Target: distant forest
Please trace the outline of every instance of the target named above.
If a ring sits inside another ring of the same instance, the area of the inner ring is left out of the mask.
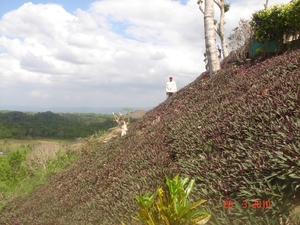
[[[35,113],[30,112],[6,111],[0,111],[0,138],[30,139],[31,138],[49,138],[70,139],[88,136],[100,131],[106,131],[110,128],[117,126],[117,124],[111,115],[88,113],[52,113],[51,111]]]

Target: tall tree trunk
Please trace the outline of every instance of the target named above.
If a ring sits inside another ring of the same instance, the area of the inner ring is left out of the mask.
[[[218,54],[216,46],[216,41],[214,25],[214,1],[212,0],[205,0],[204,19],[205,36],[206,52],[207,52],[209,68],[210,76],[213,76],[219,69],[220,71],[220,64],[218,56]]]
[[[228,56],[229,53],[228,52],[227,46],[224,29],[225,19],[225,4],[224,0],[213,0],[213,2],[217,4],[220,9],[220,21],[217,28],[216,27],[215,31],[218,35],[220,37],[221,43],[222,53],[224,58]],[[200,11],[204,14],[204,10],[202,4],[203,4],[203,0],[198,0],[199,7]]]
[[[214,1],[218,6],[220,10],[220,21],[217,30],[217,32],[221,40],[222,52],[224,58],[228,56],[229,53],[228,52],[226,40],[225,35],[224,29],[225,19],[225,8],[224,4],[225,4],[224,0],[214,0]]]

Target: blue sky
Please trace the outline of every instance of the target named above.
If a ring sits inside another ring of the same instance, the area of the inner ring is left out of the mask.
[[[8,12],[18,8],[22,5],[27,2],[31,2],[34,4],[44,4],[51,3],[58,4],[63,6],[65,10],[71,13],[75,12],[77,8],[78,9],[79,8],[83,10],[87,10],[90,6],[90,4],[94,1],[86,0],[78,0],[74,1],[66,0],[28,0],[29,1],[23,0],[8,0],[10,1],[4,0],[0,0],[0,15],[2,15]]]
[[[31,2],[35,4],[43,4],[52,3],[62,5],[66,11],[72,13],[74,12],[79,8],[83,10],[87,10],[90,8],[90,4],[95,1],[91,0],[77,0],[73,1],[67,0],[28,0],[29,1],[23,0],[8,0],[10,1],[4,0],[0,0],[0,14],[1,16],[7,12],[11,11],[18,8],[19,7],[23,4],[27,2]],[[179,2],[183,5],[187,5],[188,0],[173,0]]]
[[[8,109],[8,105],[51,108],[51,107],[129,107],[135,108],[154,107],[165,100],[165,85],[170,75],[174,77],[179,89],[185,86],[197,78],[204,70],[203,54],[205,45],[204,38],[203,17],[195,0],[153,0],[149,1],[135,0],[103,0],[99,1],[85,0],[52,0],[50,5],[46,0],[32,0],[31,3],[23,0],[0,0],[0,109]],[[232,29],[236,27],[240,18],[249,19],[252,13],[263,8],[264,1],[258,0],[232,0],[230,11],[226,13],[225,34],[229,35]],[[269,0],[270,5],[277,3],[285,3],[290,0]]]

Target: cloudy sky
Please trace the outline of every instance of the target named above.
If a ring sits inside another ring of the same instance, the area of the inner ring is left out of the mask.
[[[204,70],[203,56],[205,44],[204,39],[203,17],[195,0],[103,0],[99,1],[85,0],[33,0],[29,3],[25,0],[0,0],[0,110],[9,105],[20,106],[45,107],[130,107],[134,108],[153,107],[165,100],[165,86],[169,75],[173,75],[180,89],[197,78]],[[230,11],[226,13],[226,31],[228,35],[237,24],[240,18],[249,19],[252,13],[263,8],[264,0],[230,0],[231,6]],[[289,0],[269,0],[269,5],[289,2]]]

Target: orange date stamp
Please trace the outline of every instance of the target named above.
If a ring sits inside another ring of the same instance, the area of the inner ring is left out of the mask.
[[[241,205],[243,209],[246,209],[250,207],[253,209],[267,209],[271,208],[271,200],[250,200],[252,201],[243,200]],[[226,209],[233,209],[235,205],[233,200],[224,200],[223,203],[223,207]]]

